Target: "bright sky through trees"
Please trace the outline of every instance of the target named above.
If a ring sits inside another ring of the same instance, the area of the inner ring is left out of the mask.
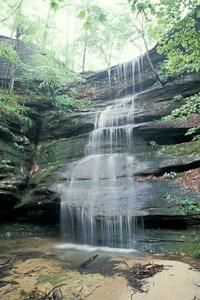
[[[142,41],[138,40],[136,42],[131,22],[134,22],[134,18],[127,0],[72,0],[67,0],[62,3],[59,10],[55,12],[52,9],[49,13],[49,1],[39,0],[24,0],[22,9],[23,15],[31,21],[36,22],[37,26],[35,34],[32,38],[33,42],[40,45],[44,35],[45,26],[47,26],[46,48],[55,53],[59,58],[68,63],[69,67],[77,71],[81,71],[82,65],[82,58],[85,44],[87,44],[85,63],[85,70],[96,70],[105,68],[118,63],[130,60],[139,55],[145,51]],[[106,17],[105,22],[93,22],[91,29],[86,32],[83,27],[83,21],[78,17],[81,10],[92,6],[97,6],[101,8]],[[8,0],[6,5],[0,0],[0,19],[5,18],[13,8],[18,4],[19,0]],[[1,24],[0,29],[0,34],[3,35],[11,36],[12,32],[9,25],[12,21],[13,16]],[[5,7],[10,5],[10,9]],[[49,18],[48,23],[46,18]]]

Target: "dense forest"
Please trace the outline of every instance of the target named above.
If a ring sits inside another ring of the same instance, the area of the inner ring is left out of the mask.
[[[118,63],[130,60],[147,52],[148,62],[158,81],[162,86],[171,77],[199,71],[200,66],[199,59],[200,44],[199,37],[199,1],[159,1],[155,2],[143,1],[112,1],[108,2],[100,1],[48,1],[14,1],[1,2],[1,26],[0,57],[5,60],[8,65],[1,70],[1,77],[2,87],[7,87],[11,93],[14,89],[15,82],[20,81],[27,93],[32,92],[34,88],[30,86],[37,81],[37,92],[50,96],[52,103],[57,107],[79,109],[89,104],[88,99],[80,102],[76,98],[72,89],[63,97],[57,94],[57,90],[63,85],[70,84],[76,80],[80,81],[84,79],[79,72],[91,72],[110,67]],[[165,57],[159,65],[154,66],[149,54],[150,49],[157,44],[157,52]],[[32,55],[21,52],[20,43],[24,47],[30,44]],[[6,96],[11,102],[12,109],[21,110],[16,101],[12,101],[12,97]],[[1,101],[1,105],[9,108],[9,102]],[[200,97],[196,96],[194,106]]]
[[[113,300],[139,299],[166,300],[199,300],[200,216],[200,0],[0,0],[0,299],[71,300]]]

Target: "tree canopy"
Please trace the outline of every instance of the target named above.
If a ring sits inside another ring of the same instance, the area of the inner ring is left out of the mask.
[[[153,1],[129,0],[134,15],[135,15],[143,19],[148,28],[148,35],[152,37],[158,44],[158,51],[161,53],[166,55],[167,59],[165,67],[170,74],[178,74],[186,71],[190,72],[192,71],[200,71],[200,39],[199,35],[200,25],[200,0],[163,0]]]

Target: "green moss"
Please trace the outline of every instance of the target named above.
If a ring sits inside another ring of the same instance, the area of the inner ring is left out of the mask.
[[[182,249],[181,249],[183,253],[187,254],[187,255],[191,256],[196,259],[199,259],[200,257],[200,241],[198,240],[195,241],[196,238],[195,237],[194,241],[190,242],[185,242],[185,243]],[[197,237],[199,237],[198,235]]]
[[[30,144],[26,145],[25,146],[24,144],[22,149],[21,145],[17,147],[14,142],[10,141],[11,142],[7,142],[6,140],[1,139],[0,142],[0,160],[8,160],[12,161],[13,165],[20,167],[29,167],[31,160],[32,155],[33,155],[32,151],[31,146]]]
[[[40,184],[47,183],[45,182],[50,181],[50,178],[52,178],[57,170],[60,166],[61,165],[48,165],[48,167],[47,168],[42,170],[32,178],[30,180],[30,184],[36,185],[36,186]]]
[[[197,141],[193,141],[195,142],[181,143],[181,144],[165,146],[162,151],[162,154],[169,154],[177,156],[182,156],[186,155],[199,154],[199,142]]]
[[[87,140],[88,139],[84,136],[72,139],[64,139],[64,138],[53,141],[40,143],[38,146],[37,151],[36,160],[40,167],[48,168],[48,165],[54,166],[65,164],[68,159],[82,156],[83,154]]]
[[[22,132],[27,132],[32,126],[32,122],[30,118],[28,117],[28,113],[31,109],[29,108],[24,105],[25,99],[25,97],[21,95],[11,94],[2,90],[0,90],[0,106],[1,124],[3,125],[7,123],[7,119],[13,120],[15,123],[19,123]]]
[[[21,198],[20,203],[19,203],[14,207],[17,208],[29,206],[33,206],[31,205],[35,204],[35,200],[32,196],[31,194],[27,194],[25,195]]]

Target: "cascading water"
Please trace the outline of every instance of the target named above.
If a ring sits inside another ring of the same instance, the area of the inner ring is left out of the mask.
[[[111,92],[112,85],[111,84],[111,70],[110,67],[107,71],[108,76],[108,80],[109,90]]]
[[[135,185],[132,176],[132,172],[134,164],[134,156],[131,155],[129,149],[133,144],[134,103],[134,96],[114,100],[116,104],[109,106],[103,111],[96,113],[95,128],[90,134],[88,143],[85,150],[86,154],[84,158],[75,163],[66,175],[70,174],[68,183],[60,183],[57,187],[62,199],[61,208],[61,215],[62,235],[69,241],[93,245],[100,245],[125,248],[132,247],[138,235],[141,231],[141,220],[136,217],[137,206]],[[134,79],[135,70],[132,70],[133,78]],[[124,74],[128,72],[124,67]],[[111,82],[109,75],[109,83]]]

